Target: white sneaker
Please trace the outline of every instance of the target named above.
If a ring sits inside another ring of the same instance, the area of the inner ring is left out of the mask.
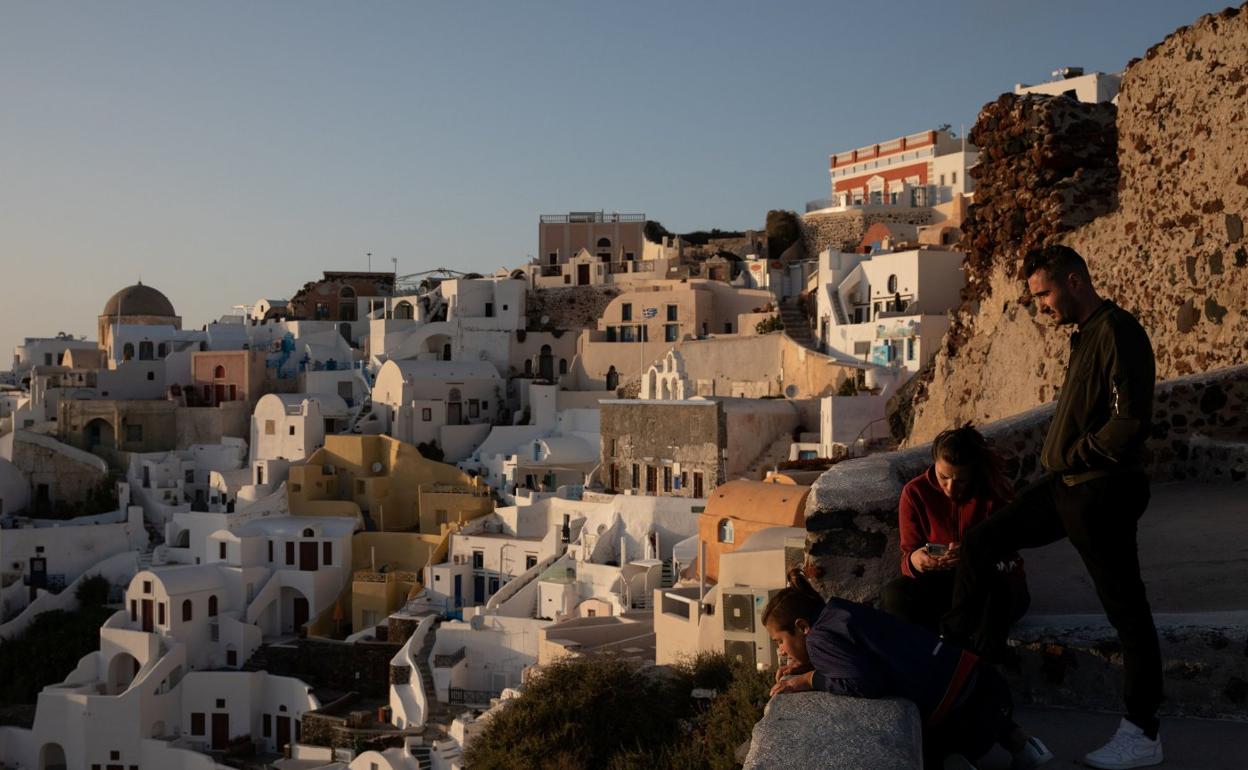
[[[1158,765],[1163,761],[1163,756],[1160,735],[1154,740],[1147,737],[1139,726],[1124,718],[1117,731],[1107,744],[1084,757],[1084,763],[1092,767],[1104,770],[1121,770]]]
[[[953,754],[946,756],[943,762],[943,770],[976,770],[975,766],[961,754]]]
[[[1010,766],[1011,770],[1032,770],[1052,760],[1054,756],[1044,743],[1034,736],[1029,738],[1020,751],[1014,754]]]

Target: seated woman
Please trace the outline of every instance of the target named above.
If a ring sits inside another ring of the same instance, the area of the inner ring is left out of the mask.
[[[788,584],[765,605],[762,621],[770,637],[792,662],[778,670],[772,694],[816,690],[864,698],[899,696],[915,702],[923,721],[923,745],[926,767],[965,768],[998,743],[1013,755],[1012,770],[1029,770],[1047,762],[1053,756],[1040,740],[1027,734],[1012,721],[1013,705],[1006,683],[991,666],[980,663],[975,655],[943,641],[932,633],[878,610],[835,597],[825,602],[803,576],[799,567],[788,574]]]
[[[881,595],[884,610],[917,625],[936,632],[942,617],[951,608],[955,570],[959,560],[959,545],[966,531],[982,522],[1011,498],[1011,490],[1001,470],[1001,461],[978,430],[968,425],[939,433],[932,445],[933,466],[904,486],[899,505],[899,520],[902,576],[888,584]],[[1021,557],[1015,554],[997,565],[998,571],[991,598],[970,644],[981,653],[995,658],[1005,651],[1009,628],[1025,614],[1030,602]]]

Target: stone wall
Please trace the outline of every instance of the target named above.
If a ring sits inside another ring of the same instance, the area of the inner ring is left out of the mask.
[[[340,691],[354,691],[371,698],[388,698],[390,661],[402,645],[397,643],[363,642],[350,643],[313,639],[299,639],[296,645],[266,646],[263,650],[263,668],[271,674],[299,678],[316,687],[326,687]]]
[[[890,222],[919,225],[932,224],[937,219],[933,211],[927,208],[912,209],[904,208],[883,210],[869,210],[853,209],[841,212],[825,213],[809,213],[799,217],[802,234],[802,240],[806,255],[813,258],[825,249],[831,247],[843,251],[852,251],[857,248],[868,227],[877,222]]]
[[[1248,362],[1248,245],[1242,222],[1248,214],[1248,15],[1241,7],[1206,16],[1177,31],[1128,66],[1123,78],[1116,119],[1117,158],[1116,208],[1104,215],[1112,173],[1104,157],[1077,149],[1088,143],[1106,149],[1110,142],[1095,129],[1098,107],[1080,106],[1063,98],[1007,96],[985,107],[970,137],[985,152],[975,176],[982,179],[964,243],[970,248],[967,299],[933,365],[928,386],[917,395],[909,443],[925,442],[946,426],[969,420],[992,421],[1052,400],[1062,380],[1068,351],[1067,332],[1038,317],[1015,273],[1020,250],[1030,244],[1054,240],[1069,244],[1086,257],[1100,293],[1136,314],[1153,339],[1159,380]]]
[[[619,292],[616,288],[609,287],[579,286],[575,287],[532,290],[528,292],[526,303],[527,328],[531,330],[556,330],[595,329],[607,306]]]
[[[857,770],[911,770],[922,766],[921,718],[913,703],[897,698],[872,700],[844,697],[818,691],[774,696],[767,704],[763,718],[755,725],[748,754],[744,762],[744,770],[762,770],[781,767],[793,770],[833,768],[853,768]]]
[[[908,449],[840,462],[817,479],[807,500],[806,519],[808,564],[813,566],[820,590],[858,601],[875,602],[883,585],[899,574],[900,553],[897,525],[897,506],[902,487],[930,464],[930,443]],[[1178,480],[1220,482],[1245,480],[1248,471],[1248,365],[1180,378],[1159,384],[1156,393],[1152,435],[1147,444],[1149,470],[1155,483]],[[1034,480],[1043,472],[1037,460],[1055,405],[1048,404],[980,428],[1005,459],[1006,473],[1016,486]]]
[[[687,484],[670,492],[671,497],[692,497],[695,491],[694,473],[701,474],[704,494],[708,494],[720,481],[722,449],[727,443],[727,425],[724,407],[717,401],[689,401],[687,406],[681,403],[644,401],[603,402],[601,412],[601,475],[608,489],[613,489],[610,468],[618,468],[618,491],[637,487],[645,495],[647,468],[654,468],[657,494],[666,494],[663,484],[663,468],[665,461],[680,465],[679,472],[687,475]],[[641,477],[639,481],[632,478],[632,468],[635,464]]]

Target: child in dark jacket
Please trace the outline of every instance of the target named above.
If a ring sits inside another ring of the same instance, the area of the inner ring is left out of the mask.
[[[772,640],[792,662],[778,671],[772,694],[814,690],[865,698],[899,696],[915,702],[923,721],[924,751],[929,767],[940,767],[947,758],[966,766],[966,759],[977,760],[997,742],[1013,754],[1012,770],[1027,770],[1047,762],[1053,756],[1041,742],[1023,731],[1012,721],[1013,705],[1008,689],[1000,675],[970,652],[942,641],[939,637],[888,614],[857,603],[833,597],[825,603],[796,567],[789,575],[789,585],[776,594],[764,609],[763,622]]]

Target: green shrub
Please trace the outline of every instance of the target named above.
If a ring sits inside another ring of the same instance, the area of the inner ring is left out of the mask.
[[[674,666],[643,669],[636,664],[609,657],[564,660],[547,666],[525,689],[523,695],[497,714],[470,748],[466,759],[472,768],[538,768],[630,770],[652,770],[658,767],[678,767],[696,770],[729,770],[738,766],[734,750],[749,739],[754,723],[760,718],[770,685],[768,675],[729,660],[721,654],[702,654]],[[715,690],[718,695],[710,701],[690,697],[694,687]]]
[[[100,607],[107,603],[111,587],[110,583],[101,575],[97,574],[85,578],[79,582],[75,595],[81,606],[86,607]]]
[[[762,335],[782,330],[785,328],[783,322],[779,316],[771,316],[758,322],[755,328],[757,334]]]
[[[0,643],[0,703],[33,703],[42,687],[61,682],[76,667],[81,657],[99,648],[99,627],[114,611],[100,606],[84,607],[76,612],[50,611],[38,615],[28,629],[20,636]]]

